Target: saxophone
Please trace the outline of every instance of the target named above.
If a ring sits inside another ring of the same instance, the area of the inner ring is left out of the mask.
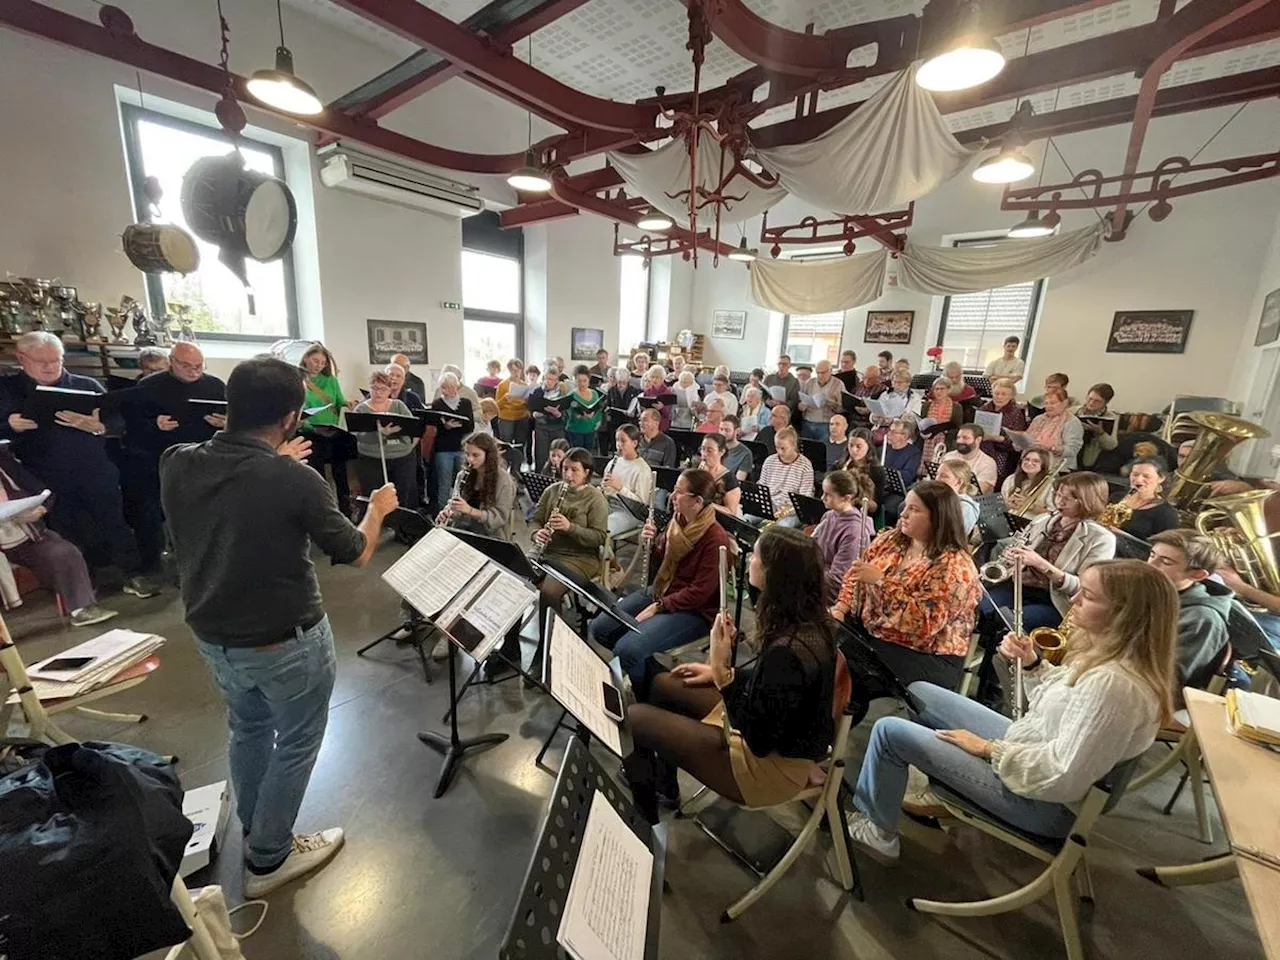
[[[1033,629],[1028,637],[1038,650],[1041,656],[1050,664],[1057,665],[1061,664],[1067,652],[1070,638],[1074,626],[1069,615],[1058,628],[1044,627]]]
[[[1137,494],[1136,488],[1130,488],[1128,494],[1119,502],[1107,505],[1097,521],[1101,525],[1110,529],[1118,529],[1124,526],[1131,519],[1134,509],[1129,500]]]
[[[456,475],[450,499],[457,499],[461,497],[461,493],[469,479],[471,468],[468,463],[462,467],[464,468]],[[452,526],[456,518],[453,512],[446,508],[445,512],[445,517],[442,525],[447,528]]]
[[[550,526],[550,518],[559,512],[570,489],[569,481],[560,481],[558,494],[550,512],[546,523],[542,529],[550,535],[544,540],[535,539],[532,552],[532,557],[535,561],[540,560],[546,548],[550,541],[550,537],[554,532]]]

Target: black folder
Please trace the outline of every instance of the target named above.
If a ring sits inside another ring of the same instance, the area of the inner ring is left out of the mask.
[[[349,412],[346,416],[347,430],[352,433],[375,433],[379,425],[384,426],[394,425],[400,427],[400,433],[393,435],[397,438],[408,437],[416,438],[421,437],[427,425],[425,421],[417,417],[369,412]]]
[[[179,419],[203,419],[207,414],[226,415],[228,404],[226,400],[202,399],[191,398],[187,400],[186,409],[180,414]]]
[[[641,395],[636,398],[637,406],[642,409],[660,409],[665,406],[674,406],[677,401],[676,396],[672,393],[648,396]]]
[[[44,427],[56,424],[56,412],[66,410],[90,416],[95,409],[100,411],[100,418],[105,417],[109,411],[118,407],[123,401],[115,398],[131,391],[117,391],[115,395],[90,391],[56,387],[36,386],[23,403],[22,416]]]

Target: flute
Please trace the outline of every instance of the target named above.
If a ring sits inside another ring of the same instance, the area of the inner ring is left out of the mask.
[[[870,544],[870,535],[866,530],[866,521],[869,509],[869,497],[863,496],[861,503],[862,521],[859,528],[858,535],[859,544],[858,561],[864,562],[863,555]],[[855,585],[851,611],[856,617],[861,618],[862,594],[862,581],[858,580]]]
[[[641,589],[648,587],[649,579],[653,538],[647,537],[642,537],[640,546],[641,554]],[[655,501],[657,489],[656,484],[650,491],[648,502],[648,514],[646,522],[647,527],[655,524]]]
[[[1023,635],[1024,622],[1023,605],[1023,586],[1022,581],[1023,561],[1020,550],[1016,555],[1013,564],[1012,581],[1013,603],[1013,633],[1020,639]],[[1012,716],[1014,720],[1020,719],[1023,713],[1025,692],[1024,667],[1021,655],[1014,658],[1014,686],[1012,710]]]

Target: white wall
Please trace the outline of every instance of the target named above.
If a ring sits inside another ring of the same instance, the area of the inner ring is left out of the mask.
[[[549,355],[563,356],[569,364],[571,331],[573,327],[604,329],[604,347],[615,357],[620,347],[618,342],[621,287],[620,262],[613,254],[613,224],[595,216],[582,215],[527,228],[526,235],[533,244],[544,242],[548,253],[546,265],[546,331],[545,354],[527,351],[532,362],[540,363]]]

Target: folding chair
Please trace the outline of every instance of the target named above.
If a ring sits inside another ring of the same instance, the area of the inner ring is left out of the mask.
[[[961,917],[994,916],[1025,907],[1052,892],[1054,897],[1068,960],[1085,960],[1071,880],[1076,877],[1081,901],[1093,903],[1093,892],[1085,856],[1089,838],[1100,817],[1111,809],[1122,797],[1139,760],[1137,756],[1118,764],[1106,777],[1093,785],[1084,799],[1066,839],[1044,837],[1029,833],[998,819],[969,800],[938,782],[931,782],[931,790],[948,810],[950,818],[973,827],[1042,861],[1049,865],[1034,880],[1019,889],[997,897],[973,902],[946,902],[915,898],[908,900],[908,907],[918,912]]]

